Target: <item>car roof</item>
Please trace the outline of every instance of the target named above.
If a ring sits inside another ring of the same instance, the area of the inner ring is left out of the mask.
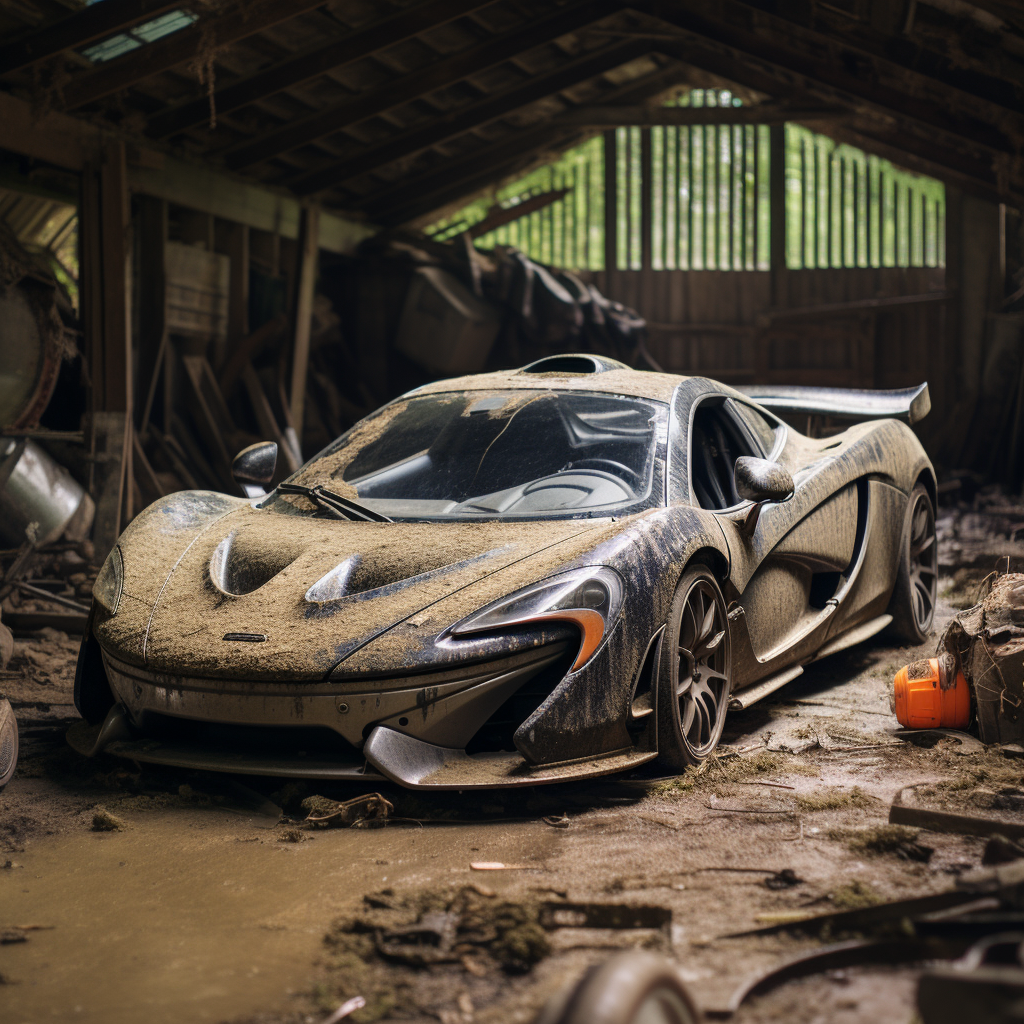
[[[433,394],[458,391],[493,390],[526,390],[549,389],[582,391],[634,396],[669,403],[678,385],[691,380],[699,387],[706,382],[699,378],[690,378],[671,374],[617,367],[595,372],[564,372],[560,371],[538,372],[521,369],[463,376],[437,381],[416,389],[415,394]]]

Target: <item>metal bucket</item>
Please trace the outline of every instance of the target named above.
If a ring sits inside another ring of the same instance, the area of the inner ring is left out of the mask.
[[[8,438],[0,438],[0,540],[11,546],[17,546],[32,538],[39,545],[53,542],[65,533],[70,541],[83,541],[90,532],[95,510],[93,501],[72,476],[45,451],[31,440]],[[30,537],[29,529],[34,522],[34,537]]]

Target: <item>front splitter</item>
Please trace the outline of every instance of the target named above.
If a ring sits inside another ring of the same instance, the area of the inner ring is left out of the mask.
[[[90,726],[83,720],[71,727],[67,734],[68,743],[80,754],[91,756],[100,752],[139,762],[187,769],[239,774],[309,779],[384,782],[386,778],[368,766],[363,760],[345,763],[266,752],[257,756],[234,751],[218,750],[181,742],[169,742],[148,738],[115,738],[101,745],[97,744],[103,725]]]

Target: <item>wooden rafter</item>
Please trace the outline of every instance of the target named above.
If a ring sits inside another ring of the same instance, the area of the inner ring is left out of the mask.
[[[780,32],[787,43],[773,33],[770,38],[762,26],[742,27],[695,10],[699,5],[689,0],[633,0],[633,6],[692,36],[695,42],[712,42],[727,47],[752,63],[771,65],[791,75],[833,91],[846,102],[867,104],[878,111],[907,118],[947,137],[954,137],[991,152],[1008,153],[1016,151],[1014,145],[1002,129],[982,118],[963,114],[952,104],[948,107],[915,95],[908,89],[895,89],[879,81],[877,74],[856,74],[834,58],[827,47],[797,48],[796,35],[785,22]]]
[[[37,29],[17,40],[0,47],[0,75],[20,70],[64,51],[83,47],[98,40],[125,30],[180,6],[179,0],[104,0]]]
[[[64,89],[65,109],[72,110],[94,102],[148,78],[193,59],[204,46],[223,46],[239,41],[321,5],[324,0],[265,0],[260,5],[246,4],[243,12],[234,7],[229,13],[197,23],[104,64],[75,78]]]
[[[226,165],[237,170],[261,162],[320,139],[346,127],[417,99],[495,66],[589,24],[599,21],[623,7],[621,0],[579,0],[549,17],[493,38],[395,80],[380,88],[375,89],[235,147],[226,154]]]
[[[356,61],[485,6],[494,0],[427,0],[374,22],[368,26],[313,50],[299,54],[216,91],[213,104],[219,112],[228,113]],[[208,115],[209,101],[204,98],[191,101],[157,114],[149,122],[147,133],[153,137],[169,137],[203,121]]]
[[[357,154],[295,178],[287,184],[301,196],[328,189],[360,175],[414,155],[479,127],[538,101],[646,54],[649,47],[632,39],[626,43],[613,45],[563,64],[556,71],[529,79],[521,86],[493,95],[444,117]]]
[[[563,151],[586,137],[579,127],[568,127],[554,120],[521,132],[411,179],[386,186],[360,198],[357,204],[377,223],[392,225],[407,223],[472,194],[523,169],[535,160],[540,151]],[[686,80],[686,71],[676,65],[612,91],[606,98],[607,102],[635,103],[659,94]]]
[[[722,125],[760,125],[781,124],[791,121],[808,121],[837,118],[849,114],[849,110],[840,107],[809,104],[801,106],[790,104],[766,103],[737,107],[663,107],[612,105],[587,106],[568,111],[559,117],[560,123],[588,127]]]

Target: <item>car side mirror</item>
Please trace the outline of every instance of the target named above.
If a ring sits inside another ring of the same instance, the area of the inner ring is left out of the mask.
[[[245,448],[236,455],[231,466],[232,477],[237,481],[248,498],[258,497],[266,493],[266,487],[273,478],[277,463],[278,445],[274,442],[259,442]]]
[[[742,531],[746,536],[752,535],[757,524],[762,505],[767,501],[778,502],[787,500],[793,495],[795,486],[791,473],[776,462],[748,456],[737,458],[734,468],[734,483],[739,496],[754,503],[743,522]]]

